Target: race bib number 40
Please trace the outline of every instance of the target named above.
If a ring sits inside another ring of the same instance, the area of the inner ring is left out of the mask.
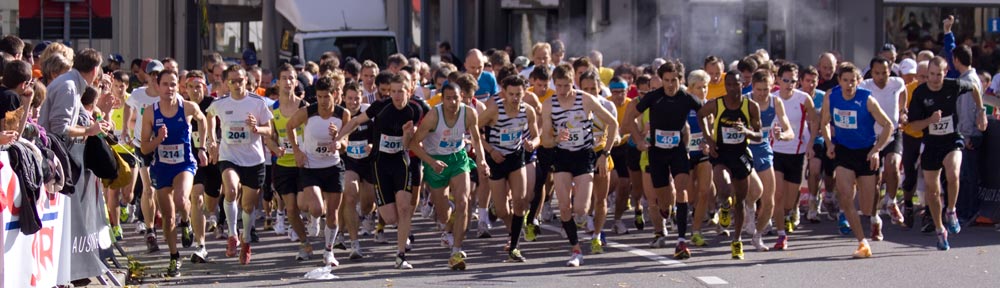
[[[680,144],[681,136],[679,131],[673,131],[655,130],[655,142],[654,146],[657,148],[666,149],[671,149],[676,147]]]
[[[835,126],[844,129],[857,129],[858,125],[858,115],[857,111],[851,110],[842,110],[835,108],[833,110],[833,119]]]
[[[379,149],[380,152],[392,154],[398,153],[403,151],[402,140],[403,136],[391,136],[382,134],[380,138]]]
[[[242,121],[232,121],[228,126],[228,128],[225,132],[225,142],[228,144],[245,144],[250,142],[250,130],[246,123]]]
[[[183,162],[183,150],[184,144],[176,144],[174,145],[160,145],[157,152],[159,157],[159,162],[165,164],[178,164]]]
[[[953,123],[953,115],[949,115],[941,118],[937,123],[933,123],[929,125],[928,129],[930,134],[938,136],[951,134],[955,132]]]

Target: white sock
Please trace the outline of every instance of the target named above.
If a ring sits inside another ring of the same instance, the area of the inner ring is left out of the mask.
[[[946,210],[950,213],[954,213],[958,210],[957,209],[953,207],[954,208],[949,208]]]
[[[882,222],[882,221],[880,217],[881,216],[875,215],[870,217],[872,218],[870,219],[873,224],[881,224]]]
[[[244,235],[244,239],[242,240],[249,242],[250,238],[250,232],[253,221],[253,219],[251,215],[251,213],[243,212],[242,215],[244,230],[245,230],[243,234]]]
[[[229,232],[230,236],[238,236],[237,229],[237,224],[238,216],[237,212],[238,208],[235,202],[226,200],[224,204],[224,211],[226,215]]]

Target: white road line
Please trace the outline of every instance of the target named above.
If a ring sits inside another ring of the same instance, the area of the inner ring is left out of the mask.
[[[609,247],[618,249],[636,255],[667,266],[687,266],[683,262],[677,261],[654,253],[649,251],[637,248],[627,245],[608,240],[605,241]],[[563,231],[561,227],[556,227],[548,224],[539,225],[541,228],[552,232],[559,233]]]
[[[729,284],[728,282],[718,277],[714,276],[701,276],[695,278],[707,285],[724,285]]]

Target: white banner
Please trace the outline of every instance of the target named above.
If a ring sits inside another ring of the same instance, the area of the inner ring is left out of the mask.
[[[33,235],[21,235],[18,214],[21,201],[21,196],[18,179],[11,168],[7,152],[0,152],[0,209],[1,233],[4,250],[3,258],[0,264],[2,270],[0,287],[52,287],[58,284],[58,279],[67,276],[59,272],[68,272],[61,260],[64,249],[64,220],[68,219],[67,196],[58,193],[48,194],[42,187],[41,197],[37,203],[39,217],[42,221],[42,229]]]

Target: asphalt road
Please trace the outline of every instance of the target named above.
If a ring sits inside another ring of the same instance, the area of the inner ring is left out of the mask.
[[[390,244],[374,244],[369,237],[361,241],[369,256],[361,261],[347,260],[348,251],[335,251],[342,264],[332,271],[339,279],[321,281],[304,279],[305,273],[322,266],[321,253],[322,237],[313,238],[317,250],[311,260],[298,262],[293,259],[298,247],[286,237],[270,232],[261,232],[261,242],[253,246],[253,261],[248,265],[240,265],[237,258],[224,257],[225,243],[221,240],[208,240],[211,264],[195,264],[185,261],[180,278],[163,278],[169,256],[161,237],[161,252],[147,254],[142,239],[135,233],[133,224],[126,224],[125,250],[150,268],[145,283],[163,286],[198,287],[262,287],[279,286],[312,287],[490,287],[788,287],[807,285],[811,287],[1000,287],[1000,233],[990,227],[965,227],[961,234],[951,236],[952,250],[945,252],[935,250],[935,237],[915,231],[904,231],[895,225],[884,228],[885,241],[872,242],[873,257],[869,259],[850,259],[857,243],[851,237],[838,235],[835,223],[827,221],[819,224],[804,223],[790,236],[789,251],[755,252],[745,236],[746,260],[730,260],[728,240],[707,231],[708,247],[692,247],[693,258],[682,261],[672,260],[674,237],[669,248],[652,249],[647,246],[652,237],[649,229],[616,236],[606,229],[609,245],[601,255],[589,255],[589,245],[584,245],[585,257],[583,266],[575,268],[563,267],[569,255],[568,242],[559,235],[556,224],[546,224],[544,232],[536,242],[522,242],[521,247],[527,263],[504,263],[506,256],[503,251],[505,228],[498,221],[492,230],[494,239],[470,239],[464,246],[469,256],[467,271],[453,271],[447,268],[448,251],[440,246],[439,236],[430,221],[416,215],[416,240],[413,251],[407,254],[414,270],[402,271],[393,269],[395,230],[387,230]],[[776,236],[765,237],[765,244],[773,245]],[[193,248],[180,250],[186,260]],[[588,237],[581,234],[583,244]]]

